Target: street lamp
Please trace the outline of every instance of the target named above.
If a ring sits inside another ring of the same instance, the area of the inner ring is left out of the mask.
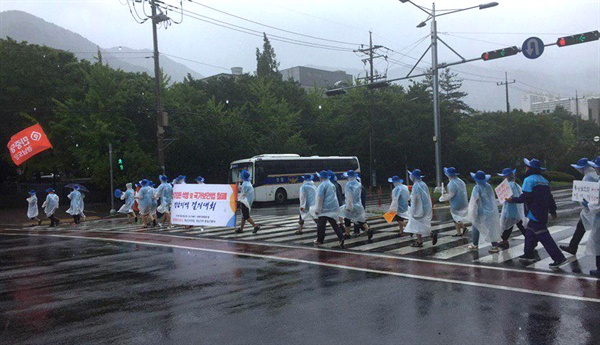
[[[431,9],[426,8],[416,4],[410,0],[398,0],[403,3],[408,2],[427,14],[429,17],[417,25],[418,28],[424,27],[429,20],[431,20],[431,46],[430,44],[432,59],[432,78],[434,121],[434,133],[433,140],[435,147],[436,181],[436,188],[440,188],[442,180],[441,145],[440,122],[439,89],[439,85],[438,70],[440,66],[438,64],[438,41],[436,17],[438,17],[475,8],[481,9],[485,9],[497,6],[498,2],[493,2],[465,8],[445,11],[441,10],[443,13],[436,15],[435,6],[434,2]],[[449,49],[454,50],[442,41]]]

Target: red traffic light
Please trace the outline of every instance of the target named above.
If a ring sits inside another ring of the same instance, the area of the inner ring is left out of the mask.
[[[481,59],[485,61],[501,58],[509,56],[515,55],[520,52],[519,48],[515,46],[511,47],[505,47],[507,48],[500,49],[493,51],[486,52],[481,55]]]
[[[556,43],[558,47],[562,47],[571,45],[584,43],[592,41],[599,40],[600,38],[600,33],[597,29],[596,31],[594,31],[558,38]]]

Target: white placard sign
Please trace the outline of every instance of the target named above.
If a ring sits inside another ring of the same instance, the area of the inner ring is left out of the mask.
[[[498,185],[495,189],[495,191],[499,201],[501,204],[505,202],[505,200],[513,196],[513,193],[509,183],[507,179],[504,179],[501,184]]]
[[[589,203],[598,204],[598,202],[600,191],[600,186],[598,182],[587,182],[577,180],[573,181],[572,201],[583,202],[583,199],[587,200]]]
[[[220,226],[235,227],[236,222],[237,198],[237,185],[222,184],[175,184],[173,190],[173,197],[171,211],[171,219],[173,224],[197,226]]]

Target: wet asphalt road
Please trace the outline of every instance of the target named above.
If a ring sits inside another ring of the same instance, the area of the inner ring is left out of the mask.
[[[438,344],[600,344],[600,304],[477,287],[437,282],[298,263],[210,252],[81,239],[0,235],[0,344],[342,344],[376,344],[381,343]]]

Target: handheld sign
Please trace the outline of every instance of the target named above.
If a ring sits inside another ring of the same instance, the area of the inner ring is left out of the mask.
[[[506,201],[505,200],[513,196],[513,193],[509,183],[507,179],[504,179],[501,184],[496,187],[495,190],[497,196],[500,203],[502,204]]]
[[[575,180],[573,182],[572,201],[583,202],[584,199],[588,201],[591,204],[598,204],[598,202],[600,191],[600,184],[597,182],[587,182]]]

